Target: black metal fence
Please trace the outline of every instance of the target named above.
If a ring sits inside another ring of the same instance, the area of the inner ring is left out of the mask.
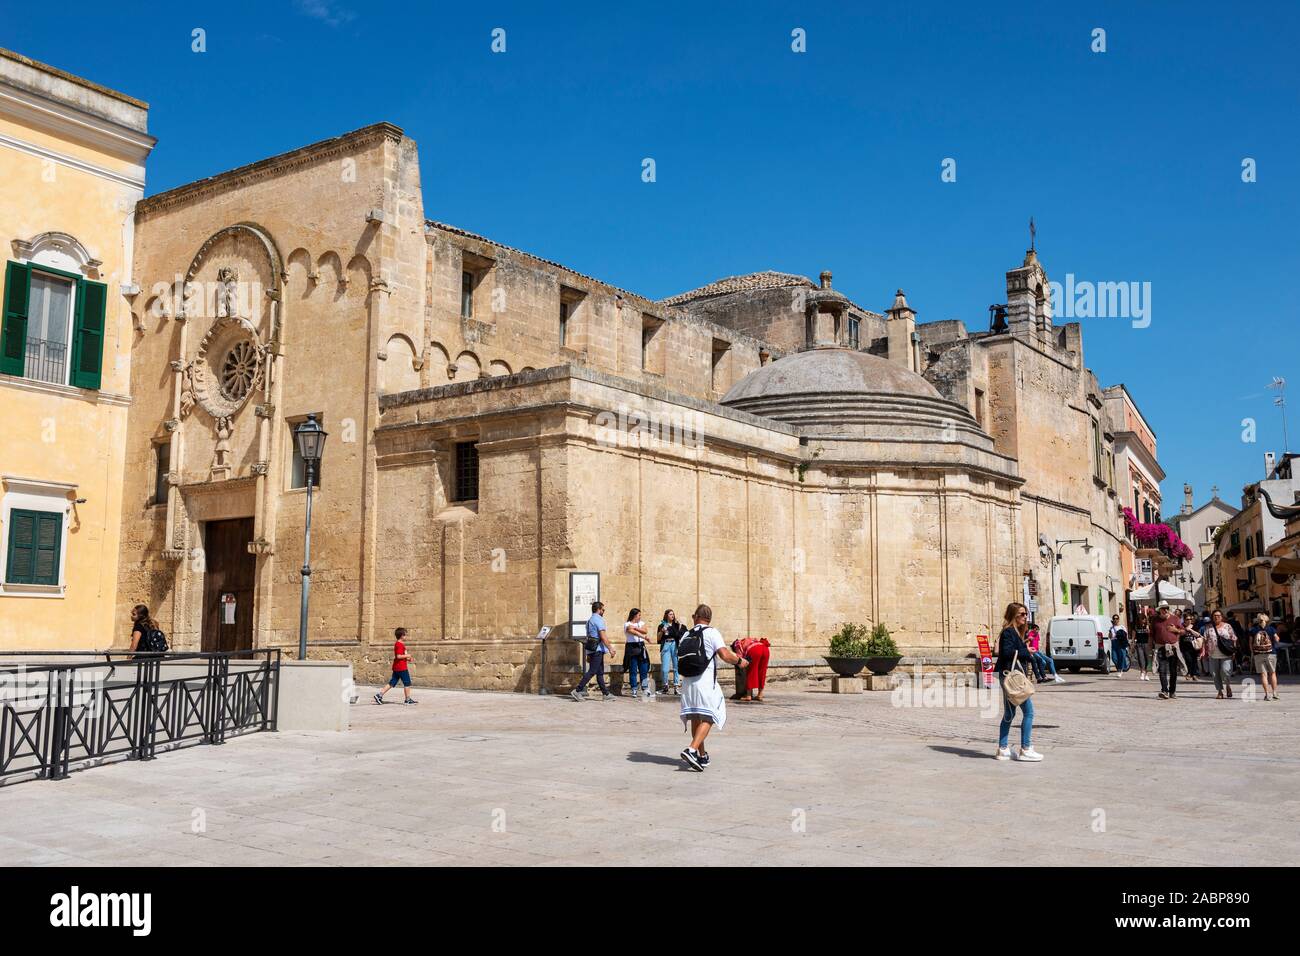
[[[50,661],[61,656],[87,657],[84,652],[0,652],[0,785],[25,779],[63,779],[69,772],[115,759],[152,760],[158,751],[200,744],[222,745],[228,737],[276,729],[281,654],[277,647],[233,652],[141,654],[108,652],[92,660],[64,663]]]
[[[31,338],[27,338],[26,345],[24,377],[56,384],[66,384],[67,343]]]

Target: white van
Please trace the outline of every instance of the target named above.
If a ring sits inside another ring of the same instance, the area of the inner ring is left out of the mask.
[[[1110,653],[1111,649],[1108,636],[1110,624],[1106,618],[1098,615],[1063,615],[1054,617],[1049,622],[1047,641],[1050,655],[1059,667],[1064,667],[1074,674],[1082,667],[1092,667],[1100,669],[1104,673],[1110,673],[1113,667]]]

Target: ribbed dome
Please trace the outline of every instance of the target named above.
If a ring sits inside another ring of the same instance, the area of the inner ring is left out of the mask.
[[[750,399],[835,393],[902,395],[941,399],[937,390],[920,375],[878,356],[845,348],[819,348],[796,353],[778,360],[752,373],[735,385],[722,400],[723,404],[734,405]]]
[[[756,371],[737,383],[722,400],[723,405],[802,427],[811,436],[921,445],[963,443],[990,452],[994,445],[963,406],[943,397],[923,376],[880,357],[845,348],[825,347],[792,354]]]

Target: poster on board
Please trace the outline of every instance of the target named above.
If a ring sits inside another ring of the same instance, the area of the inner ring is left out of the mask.
[[[591,614],[591,603],[600,599],[600,572],[569,572],[570,637],[582,640],[585,636],[585,625]]]

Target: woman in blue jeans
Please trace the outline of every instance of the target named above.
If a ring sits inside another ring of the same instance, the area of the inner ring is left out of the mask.
[[[1007,606],[1004,616],[1004,627],[1000,635],[996,668],[1000,682],[1005,681],[1005,677],[1014,667],[1023,669],[1025,661],[1032,660],[1030,651],[1023,639],[1028,627],[1028,611],[1024,604],[1013,602]],[[1034,715],[1033,700],[1029,696],[1019,706],[1022,714],[1021,746],[1016,759],[1023,761],[1041,761],[1043,756],[1032,749],[1032,727]],[[1011,759],[1009,735],[1017,706],[1004,699],[1004,713],[999,729],[999,740],[996,759],[1003,760]]]
[[[678,641],[685,633],[686,627],[679,623],[673,610],[668,608],[664,613],[657,631],[657,638],[660,648],[661,681],[660,688],[666,694],[671,687],[680,696],[682,681],[677,662],[677,651]],[[672,683],[669,676],[670,666],[676,682]]]
[[[644,689],[647,699],[652,699],[654,695],[648,684],[649,666],[648,646],[646,642],[646,626],[641,620],[641,611],[634,607],[630,612],[625,627],[625,636],[627,643],[625,651],[625,666],[629,675],[633,699],[640,698],[640,691]]]

